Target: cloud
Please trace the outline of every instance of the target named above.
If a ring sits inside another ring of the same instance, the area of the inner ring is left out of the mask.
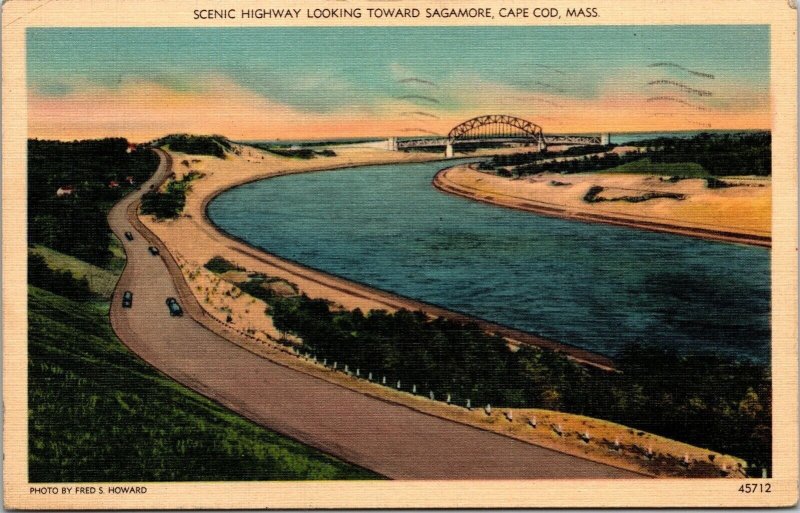
[[[298,139],[400,135],[409,123],[409,100],[377,97],[368,102],[341,103],[324,111],[310,111],[272,97],[267,90],[256,92],[221,74],[196,75],[193,87],[177,88],[160,80],[147,80],[124,77],[112,86],[99,85],[79,78],[63,82],[65,89],[50,93],[39,86],[29,92],[29,137],[66,139],[123,136],[135,141],[145,141],[170,132],[221,133],[238,140],[271,139]],[[770,124],[768,101],[754,102],[754,98],[763,97],[762,91],[734,89],[718,84],[724,95],[712,99],[720,104],[704,103],[704,116],[692,115],[687,106],[675,101],[667,106],[647,101],[654,91],[644,81],[641,90],[621,87],[618,81],[608,80],[594,98],[582,98],[502,84],[463,74],[451,77],[436,91],[440,103],[427,105],[425,130],[445,134],[455,125],[474,116],[492,113],[516,115],[540,124],[550,133],[695,129],[700,122],[714,128],[768,128]],[[320,82],[307,78],[300,88],[311,89],[322,86]],[[676,116],[654,115],[664,111],[674,112]]]

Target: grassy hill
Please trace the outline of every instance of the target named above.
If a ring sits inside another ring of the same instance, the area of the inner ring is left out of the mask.
[[[671,163],[665,162],[654,162],[649,158],[644,158],[630,162],[608,169],[602,171],[602,173],[615,173],[638,174],[668,176],[678,176],[688,178],[706,178],[712,176],[701,165],[693,162],[681,162]]]
[[[223,159],[225,158],[226,152],[231,151],[233,148],[230,140],[223,136],[217,135],[206,136],[202,135],[178,134],[172,134],[163,137],[152,142],[152,146],[163,147],[172,151],[190,154],[201,155],[208,155]]]
[[[36,287],[29,287],[29,473],[31,482],[167,481],[350,479],[373,479],[377,476],[278,435],[240,417],[165,377],[128,351],[115,336],[109,325],[106,302],[75,302]]]
[[[98,267],[71,256],[41,245],[36,245],[29,250],[43,257],[48,266],[54,269],[67,270],[71,272],[74,277],[79,279],[84,277],[88,280],[91,291],[101,297],[110,297],[117,281],[117,274],[105,268]]]

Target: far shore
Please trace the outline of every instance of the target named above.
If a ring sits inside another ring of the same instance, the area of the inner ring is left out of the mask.
[[[767,178],[740,177],[725,179],[735,186],[729,188],[709,190],[702,179],[688,179],[675,183],[661,180],[658,176],[592,173],[565,175],[547,173],[519,179],[511,179],[479,171],[469,164],[442,169],[433,179],[433,185],[441,191],[478,201],[529,212],[540,215],[591,223],[600,223],[730,243],[737,243],[769,248],[771,244],[771,181]],[[599,187],[610,196],[637,195],[647,192],[666,192],[683,195],[683,200],[660,198],[641,202],[609,201],[590,203],[582,199],[591,187]]]

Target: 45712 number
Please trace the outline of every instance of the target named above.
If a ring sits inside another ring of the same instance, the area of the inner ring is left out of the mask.
[[[741,485],[738,490],[741,493],[749,494],[760,493],[771,493],[771,483],[747,483]]]

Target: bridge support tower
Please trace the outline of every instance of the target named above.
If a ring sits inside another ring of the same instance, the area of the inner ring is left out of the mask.
[[[451,142],[448,142],[445,149],[445,158],[453,158],[454,154],[453,145]]]
[[[602,133],[600,137],[601,141],[600,145],[606,145],[610,144],[610,134],[608,133]]]
[[[396,137],[391,137],[386,142],[387,146],[387,150],[392,151],[399,151],[399,150]]]

